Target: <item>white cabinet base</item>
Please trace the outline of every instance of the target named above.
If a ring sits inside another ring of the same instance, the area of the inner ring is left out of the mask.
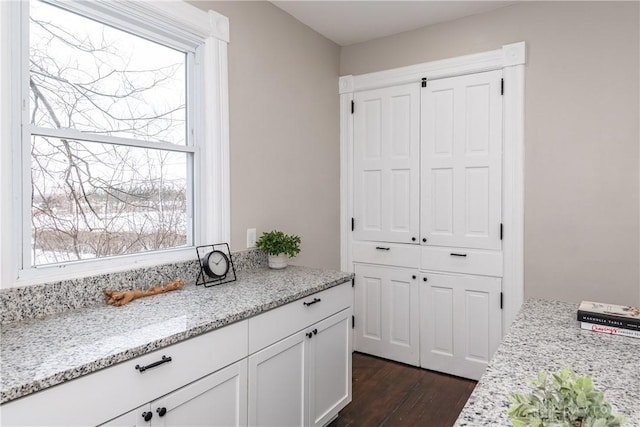
[[[351,333],[350,322],[352,310],[348,308],[268,347],[254,354],[249,357],[249,387],[248,420],[249,426],[323,426],[335,418],[339,411],[351,401]]]

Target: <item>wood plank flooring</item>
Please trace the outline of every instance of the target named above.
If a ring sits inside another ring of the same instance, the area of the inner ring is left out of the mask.
[[[339,417],[328,427],[383,426],[408,426],[447,427],[453,425],[476,384],[474,381],[422,369],[360,353],[353,353],[353,398],[351,403],[341,411]]]

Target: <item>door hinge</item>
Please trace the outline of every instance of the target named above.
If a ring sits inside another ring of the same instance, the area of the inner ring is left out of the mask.
[[[501,95],[504,95],[504,80],[502,77],[501,82]]]
[[[501,292],[500,295],[500,309],[503,309],[503,292]]]
[[[501,223],[500,226],[500,240],[503,240],[503,223]]]
[[[355,108],[355,103],[352,99],[351,104],[351,114],[354,114]]]
[[[354,231],[355,229],[355,220],[352,216],[351,221],[351,230]]]
[[[427,80],[426,78],[422,78],[421,80],[421,84],[423,88],[427,87]]]
[[[355,328],[355,317],[356,316],[352,315],[352,329]]]

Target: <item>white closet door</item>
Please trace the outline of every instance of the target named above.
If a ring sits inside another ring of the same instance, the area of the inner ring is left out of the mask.
[[[422,198],[421,221],[421,241],[426,238],[428,245],[492,249],[500,249],[502,150],[502,103],[501,86],[502,70],[428,81],[427,88],[422,89],[421,141]]]
[[[355,265],[355,294],[354,298],[355,316],[355,350],[412,365],[419,366],[419,291],[417,271],[412,269],[367,265]]]
[[[501,341],[501,312],[500,303],[501,279],[488,277],[426,273],[421,276],[420,285],[420,341],[421,367],[432,370],[478,380],[484,372],[489,361]]]
[[[416,83],[355,93],[354,132],[354,199],[355,239],[390,242],[411,243],[418,243],[419,231],[419,213],[420,85]]]

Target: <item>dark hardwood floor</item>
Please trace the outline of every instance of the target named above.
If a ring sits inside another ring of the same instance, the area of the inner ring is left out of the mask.
[[[353,398],[351,403],[341,411],[339,417],[328,427],[383,426],[412,426],[443,427],[452,426],[475,386],[475,381],[438,373],[359,353],[353,353]]]

